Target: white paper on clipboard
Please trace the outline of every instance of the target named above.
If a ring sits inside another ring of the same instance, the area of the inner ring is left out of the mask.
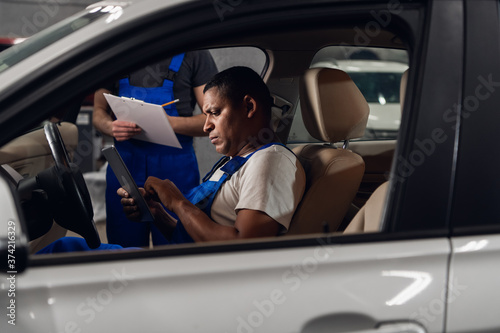
[[[139,126],[142,130],[141,134],[136,135],[132,138],[136,139],[178,148],[182,148],[167,118],[165,111],[162,106],[124,97],[119,97],[105,93],[104,96],[118,120],[133,122]]]

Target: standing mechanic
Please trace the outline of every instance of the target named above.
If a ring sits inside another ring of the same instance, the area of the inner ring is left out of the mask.
[[[95,94],[94,101],[93,125],[102,133],[113,137],[115,145],[138,185],[143,186],[147,178],[151,175],[162,178],[168,178],[175,182],[182,192],[199,185],[199,169],[193,146],[193,136],[204,136],[203,125],[206,118],[203,114],[192,116],[196,101],[201,107],[204,85],[218,70],[208,50],[202,50],[177,55],[172,58],[146,67],[122,79],[113,87],[98,90]],[[166,106],[165,111],[183,149],[180,149],[134,139],[142,130],[135,124],[116,119],[109,107],[103,93],[110,93],[120,96],[131,97],[150,103],[161,105],[178,98],[179,102]],[[106,176],[106,227],[108,242],[127,247],[136,247],[149,246],[150,233],[154,244],[164,244],[166,241],[160,232],[150,223],[133,223],[126,218],[116,192],[120,184],[108,165]]]

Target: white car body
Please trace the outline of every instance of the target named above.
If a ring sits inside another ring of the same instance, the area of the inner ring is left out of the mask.
[[[399,103],[399,89],[391,91],[393,96],[397,96],[397,100],[391,101],[389,97],[384,95],[381,91],[378,92],[377,101],[369,100],[370,112],[367,125],[367,129],[397,131],[400,125],[401,111],[401,107]],[[382,76],[387,77],[392,76],[399,79],[393,81],[399,81],[403,73],[408,69],[408,65],[392,61],[344,60],[339,60],[337,63],[338,68],[344,70],[353,77],[357,74],[362,75],[372,73],[378,73]],[[399,88],[399,84],[396,84],[397,88]],[[356,84],[356,78],[353,79]]]
[[[19,265],[19,272],[14,266],[0,277],[0,333],[48,332],[67,333],[92,332],[239,332],[290,332],[429,333],[500,332],[500,289],[498,261],[500,254],[500,236],[492,230],[455,233],[449,220],[435,228],[426,224],[438,221],[439,208],[448,209],[448,218],[455,210],[452,188],[453,177],[446,171],[436,176],[434,164],[411,164],[411,152],[420,151],[427,163],[440,162],[439,167],[454,167],[457,158],[447,146],[458,141],[450,138],[430,147],[422,138],[404,141],[410,147],[407,155],[397,155],[391,171],[391,188],[384,202],[382,232],[352,235],[324,234],[166,247],[144,250],[102,251],[98,253],[31,255],[26,264],[26,231],[22,227],[18,196],[4,174],[0,178],[0,247],[3,261],[12,260]],[[92,62],[100,60],[88,45],[96,45],[104,49],[101,57],[117,61],[118,51],[131,52],[135,50],[120,43],[108,48],[103,46],[114,41],[110,36],[135,24],[140,32],[148,24],[157,25],[161,15],[172,20],[174,35],[164,39],[178,49],[188,49],[190,44],[214,46],[221,44],[247,45],[245,25],[267,24],[274,12],[291,6],[288,24],[314,12],[319,15],[330,7],[352,15],[352,7],[360,11],[359,18],[370,14],[370,4],[320,1],[313,2],[255,1],[260,7],[252,11],[253,2],[236,1],[218,2],[144,0],[131,3],[108,2],[99,6],[112,12],[60,39],[0,73],[0,96],[4,96],[29,82],[41,79],[61,62],[77,54],[84,58],[38,90],[38,94],[50,93],[53,85],[75,84],[70,79],[75,78],[92,88],[98,81],[93,77],[86,82],[86,67],[94,69]],[[416,59],[426,64],[410,75],[406,106],[416,115],[431,115],[451,103],[440,94],[433,109],[426,110],[419,97],[429,90],[447,89],[459,80],[452,75],[430,87],[420,83],[441,79],[435,66],[453,72],[453,62],[429,52]],[[427,5],[435,13],[448,13],[454,19],[431,21],[449,27],[464,20],[461,1],[430,1],[415,9],[418,4],[404,2],[402,12],[409,11],[417,22]],[[399,129],[400,106],[385,105],[380,110],[372,104],[372,116],[368,125],[378,129]],[[277,64],[271,62],[268,83],[273,93],[284,94],[295,89],[286,87],[294,82],[296,73],[281,77],[272,71]],[[185,18],[217,5],[221,6],[205,24],[190,21],[176,22],[175,17]],[[30,90],[25,98],[0,110],[6,120],[12,110],[28,110],[34,96]],[[3,250],[13,229],[8,229],[11,220],[15,226],[16,252],[8,253]],[[424,121],[414,115],[413,120],[433,134],[441,123],[424,126]],[[407,66],[390,64],[380,72],[404,71]],[[36,122],[27,116],[29,124],[19,123],[18,135]],[[277,47],[270,55],[271,60],[277,59],[285,48]],[[131,36],[130,42],[147,49],[138,36]],[[433,46],[448,47],[453,44],[432,39]],[[484,199],[489,194],[482,184],[477,195]],[[415,169],[401,176],[401,165],[411,166]],[[204,33],[214,39],[198,40],[196,35]],[[355,71],[352,63],[340,66],[347,71]],[[375,8],[387,8],[388,4],[380,1]],[[413,129],[408,116],[404,129]],[[107,67],[101,67],[101,75],[108,77]],[[418,225],[407,223],[415,215]],[[227,36],[233,29],[242,35]],[[371,64],[358,70],[370,72]],[[122,67],[109,68],[115,75]],[[297,54],[310,54],[306,47]],[[462,31],[450,28],[446,33]],[[49,115],[45,103],[42,112]],[[254,22],[252,14],[262,20]],[[435,202],[433,194],[443,201]],[[398,143],[399,154],[404,146]]]

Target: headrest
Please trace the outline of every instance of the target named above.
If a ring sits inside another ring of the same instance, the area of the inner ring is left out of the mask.
[[[326,142],[335,142],[362,137],[364,133],[369,114],[369,107],[364,97],[347,73],[341,70],[328,68],[311,68],[306,71],[299,82],[300,96],[302,114],[305,126],[309,133],[316,139]]]

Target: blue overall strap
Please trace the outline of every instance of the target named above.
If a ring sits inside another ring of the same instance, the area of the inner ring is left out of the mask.
[[[165,73],[161,73],[161,75],[163,82],[161,86],[148,88],[140,86],[132,86],[128,77],[119,80],[119,90],[118,92],[119,96],[136,98],[145,102],[155,104],[163,104],[174,99],[174,94],[173,89],[175,77],[181,66],[184,58],[184,53],[176,55],[170,60],[168,69]],[[166,107],[167,113],[171,116],[178,116],[177,108],[173,104]]]
[[[211,181],[209,180],[205,181],[186,194],[186,198],[197,207],[211,217],[211,209],[215,196],[224,182],[246,162],[247,158],[236,156],[227,162],[221,169],[222,171],[225,166],[227,171],[222,175],[218,181]],[[192,243],[194,241],[185,229],[181,221],[179,219],[170,240],[170,243],[175,244]],[[225,161],[228,159],[222,158],[216,165],[220,165],[221,161]],[[219,168],[215,168],[214,172]],[[212,172],[208,174],[214,173]]]
[[[171,61],[169,66],[169,70],[174,72],[176,73],[178,72],[180,68],[185,55],[185,53],[181,53],[183,54],[176,55],[173,57]],[[170,80],[173,81],[173,79]]]
[[[224,164],[228,157],[221,158],[212,169],[204,178],[204,182],[186,194],[186,198],[210,217],[211,217],[211,208],[216,195],[224,183],[244,165],[255,152],[265,149],[273,145],[279,145],[283,146],[289,150],[287,147],[280,143],[274,143],[274,142],[265,145],[245,157],[237,156],[231,158],[228,162]],[[194,242],[183,226],[181,221],[178,221],[171,240],[172,243],[185,243]],[[212,174],[218,169],[221,164],[220,170],[224,172],[217,182],[209,180]]]
[[[251,156],[258,151],[265,149],[273,145],[281,145],[288,149],[287,147],[280,143],[274,143],[274,142],[262,146],[257,150],[244,157],[238,156],[232,157],[227,163],[223,163],[229,158],[225,157],[221,158],[207,175],[203,179],[203,183],[191,190],[186,196],[187,199],[205,212],[209,217],[210,215],[211,207],[215,196],[223,184],[227,180],[242,167]],[[224,173],[218,181],[211,181],[209,180],[212,175],[219,168]]]
[[[218,169],[226,163],[226,162],[231,158],[227,156],[223,156],[212,168],[207,174],[203,177],[202,182],[204,182],[210,179],[210,178],[215,172]]]
[[[228,160],[228,158],[223,158],[215,165],[220,167],[214,168],[212,172],[208,174],[208,178],[217,170],[220,168],[224,172],[218,181],[214,181],[206,180],[202,183],[190,191],[186,196],[187,199],[196,206],[203,211],[210,217],[211,207],[215,196],[224,182],[246,162],[246,159],[238,156],[231,159],[221,167],[222,163]]]

